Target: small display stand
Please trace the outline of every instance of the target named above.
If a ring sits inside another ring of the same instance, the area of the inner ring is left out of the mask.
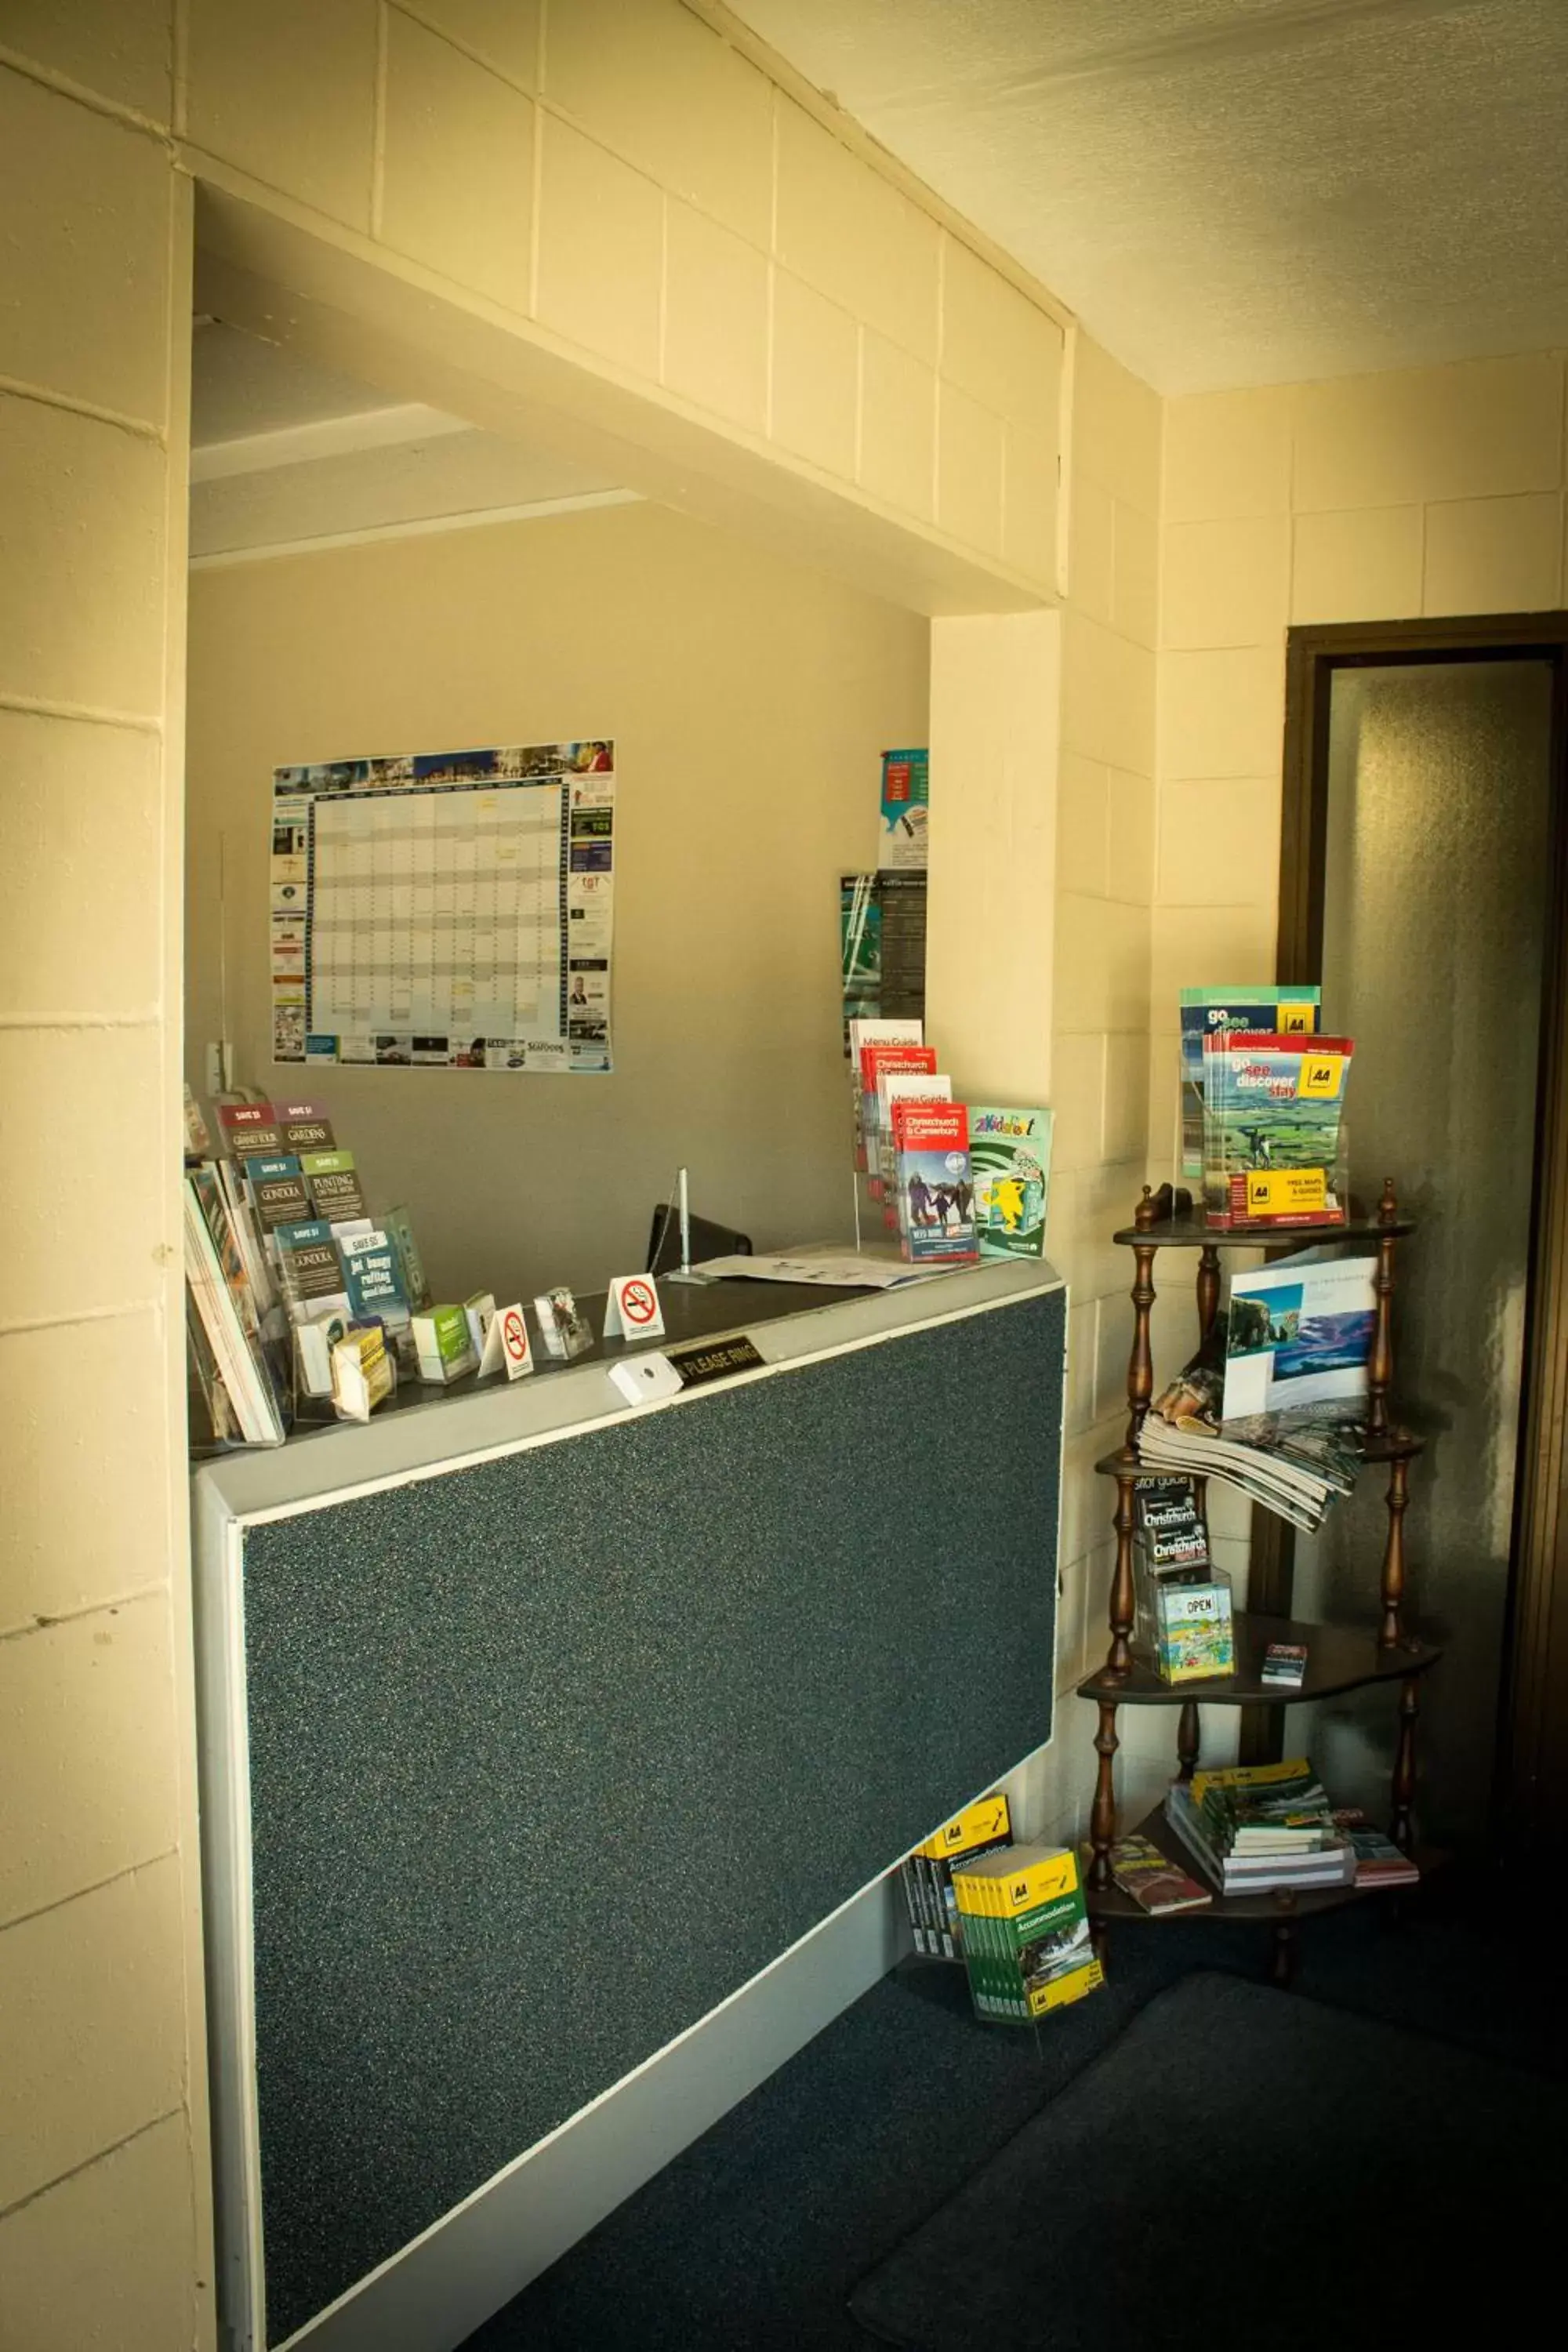
[[[1404,1531],[1410,1466],[1424,1444],[1390,1419],[1395,1244],[1415,1228],[1399,1214],[1392,1179],[1387,1179],[1374,1217],[1280,1233],[1211,1230],[1200,1212],[1180,1212],[1168,1185],[1153,1195],[1146,1185],[1132,1223],[1112,1238],[1133,1252],[1133,1334],[1128,1370],[1128,1427],[1122,1445],[1094,1466],[1116,1484],[1117,1559],[1109,1597],[1110,1644],[1104,1664],[1076,1686],[1098,1709],[1088,1901],[1099,1945],[1110,1919],[1168,1924],[1215,1916],[1271,1926],[1275,1981],[1288,1984],[1294,1970],[1297,1924],[1303,1917],[1355,1901],[1375,1891],[1357,1885],[1241,1896],[1217,1893],[1207,1907],[1153,1917],[1116,1887],[1109,1855],[1120,1833],[1144,1835],[1188,1873],[1194,1863],[1157,1804],[1145,1818],[1119,1830],[1113,1773],[1119,1710],[1125,1705],[1177,1708],[1177,1777],[1188,1781],[1200,1763],[1201,1704],[1275,1710],[1384,1682],[1397,1687],[1398,1733],[1392,1783],[1390,1835],[1405,1853],[1412,1853],[1419,1685],[1442,1654],[1408,1633],[1405,1621],[1406,1570]],[[1163,1248],[1196,1251],[1196,1304],[1200,1335],[1206,1335],[1219,1308],[1221,1249],[1359,1244],[1376,1243],[1376,1318],[1369,1362],[1366,1464],[1387,1466],[1387,1531],[1381,1569],[1379,1626],[1373,1633],[1240,1611],[1236,1617],[1236,1674],[1219,1679],[1171,1685],[1134,1656],[1134,1490],[1144,1469],[1135,1443],[1154,1393],[1151,1328],[1156,1258]],[[1304,1679],[1293,1688],[1262,1681],[1265,1651],[1271,1643],[1303,1644],[1308,1653]]]

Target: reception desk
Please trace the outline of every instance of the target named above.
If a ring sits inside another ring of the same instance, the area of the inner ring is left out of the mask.
[[[460,2338],[858,1995],[900,1955],[901,1927],[886,1874],[933,1826],[1046,1742],[1051,1727],[1066,1292],[1048,1266],[1000,1265],[884,1293],[800,1293],[754,1282],[668,1294],[687,1336],[749,1333],[763,1365],[665,1404],[627,1407],[599,1357],[207,1465],[194,1479],[205,1895],[223,2325],[242,2352],[298,2343],[330,2352],[429,2352]]]

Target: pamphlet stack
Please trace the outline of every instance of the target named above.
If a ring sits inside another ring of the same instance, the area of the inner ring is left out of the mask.
[[[952,1883],[962,1926],[962,1947],[976,2013],[990,2021],[1029,2022],[1082,1998],[1104,1982],[1100,1966],[1094,1955],[1076,1853],[1069,1848],[1018,1845],[976,1857],[953,1871]]]
[[[910,1263],[931,1265],[973,1263],[979,1255],[973,1221],[973,1185],[969,1154],[967,1110],[963,1104],[914,1101],[896,1103],[891,1110],[901,1255]]]
[[[969,1106],[969,1143],[974,1183],[974,1218],[981,1256],[1043,1258],[1049,1202],[1050,1160],[1054,1116],[1048,1108]]]
[[[1215,1229],[1270,1231],[1344,1223],[1347,1217],[1341,1150],[1342,1116],[1354,1042],[1347,1037],[1229,1032],[1205,1037],[1203,1046],[1204,1130],[1204,1194],[1206,1223]]]
[[[1165,1818],[1209,1877],[1227,1896],[1352,1885],[1356,1877],[1356,1855],[1306,1757],[1274,1765],[1239,1766],[1194,1773],[1189,1782],[1173,1782],[1165,1799]]]
[[[1136,1647],[1171,1684],[1227,1675],[1235,1672],[1234,1618],[1229,1578],[1210,1562],[1207,1537],[1195,1481],[1187,1477],[1140,1478],[1134,1487]]]
[[[1318,987],[1246,984],[1232,988],[1183,988],[1180,992],[1180,1177],[1188,1185],[1201,1184],[1204,1176],[1205,1046],[1207,1040],[1227,1035],[1312,1035],[1320,1024],[1321,991]]]
[[[277,1444],[286,1435],[298,1397],[327,1400],[342,1417],[363,1418],[395,1390],[399,1353],[413,1372],[412,1316],[428,1307],[428,1292],[405,1211],[394,1211],[380,1227],[367,1214],[353,1153],[338,1146],[331,1117],[318,1102],[221,1104],[216,1119],[225,1156],[186,1165],[188,1267],[192,1369],[216,1442]],[[221,1286],[213,1280],[214,1262],[226,1262],[229,1272]]]
[[[952,1882],[953,1869],[970,1859],[1011,1843],[1009,1806],[1005,1795],[998,1790],[980,1800],[950,1821],[914,1851],[902,1866],[904,1891],[916,1951],[926,1958],[962,1961],[962,1926]]]

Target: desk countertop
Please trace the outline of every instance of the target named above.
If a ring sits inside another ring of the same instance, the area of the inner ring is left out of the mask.
[[[630,1344],[596,1339],[592,1350],[567,1365],[541,1359],[536,1372],[516,1384],[469,1376],[443,1391],[411,1382],[367,1424],[335,1423],[298,1433],[281,1447],[244,1451],[209,1460],[195,1470],[193,1482],[199,1516],[247,1520],[269,1517],[438,1471],[446,1466],[660,1407],[629,1406],[606,1375],[607,1362],[656,1349],[745,1332],[765,1360],[764,1370],[737,1376],[755,1380],[793,1362],[873,1342],[906,1328],[972,1315],[1060,1286],[1061,1278],[1047,1262],[1008,1261],[955,1271],[886,1291],[841,1291],[738,1278],[692,1286],[663,1282],[659,1291],[667,1328],[662,1339]],[[602,1328],[604,1297],[584,1297],[595,1333]]]

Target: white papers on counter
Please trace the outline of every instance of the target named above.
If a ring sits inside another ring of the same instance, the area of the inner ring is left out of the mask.
[[[709,1279],[744,1279],[837,1288],[887,1289],[932,1278],[932,1270],[911,1266],[892,1254],[858,1253],[847,1246],[807,1244],[787,1253],[725,1255],[705,1261],[692,1271]]]

